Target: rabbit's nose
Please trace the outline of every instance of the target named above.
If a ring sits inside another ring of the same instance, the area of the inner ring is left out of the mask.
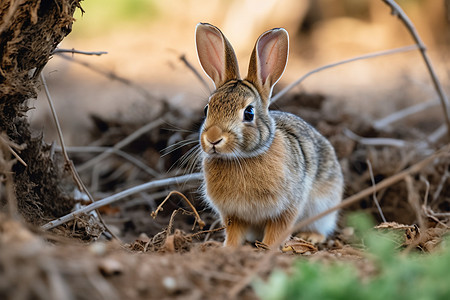
[[[208,140],[209,143],[214,146],[215,145],[219,144],[223,139],[221,137],[220,139],[212,142],[213,141]]]
[[[215,126],[210,127],[208,130],[206,134],[206,138],[208,142],[212,145],[216,145],[220,143],[223,139],[222,133],[224,132],[219,128],[220,127],[213,125]]]

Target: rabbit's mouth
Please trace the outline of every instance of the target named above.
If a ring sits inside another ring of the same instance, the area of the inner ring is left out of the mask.
[[[203,150],[209,155],[217,155],[221,156],[227,152],[228,144],[228,136],[222,129],[215,125],[209,128],[202,133],[201,138],[201,145]]]
[[[234,158],[233,151],[228,152],[227,146],[225,144],[223,145],[213,145],[206,143],[205,142],[202,146],[203,151],[207,154],[208,157],[213,158],[227,159],[228,158]]]
[[[206,152],[209,156],[218,157],[226,156],[226,153],[222,151],[221,151],[220,147],[219,147],[215,145],[205,145],[207,146],[203,148],[204,152]]]

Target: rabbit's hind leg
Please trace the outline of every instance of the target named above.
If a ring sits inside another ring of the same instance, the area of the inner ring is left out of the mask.
[[[270,219],[266,222],[264,232],[264,238],[262,242],[271,248],[277,247],[289,237],[290,232],[288,231],[295,222],[296,216],[297,215],[296,211],[291,209],[283,212],[280,216],[276,217],[277,218]]]

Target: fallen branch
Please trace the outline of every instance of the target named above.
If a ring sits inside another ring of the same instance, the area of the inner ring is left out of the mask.
[[[278,100],[294,87],[298,85],[311,75],[320,71],[338,66],[344,64],[356,61],[361,60],[382,56],[404,52],[416,50],[419,48],[417,45],[412,45],[393,49],[384,51],[375,52],[355,57],[337,62],[325,65],[312,70],[307,73],[294,82],[289,85],[275,95],[271,99],[271,105]]]
[[[418,46],[431,78],[437,93],[440,99],[443,110],[445,120],[447,127],[447,133],[450,138],[450,113],[449,102],[446,96],[443,88],[439,80],[428,56],[426,52],[426,47],[417,32],[413,24],[406,14],[398,4],[393,0],[383,0],[387,5],[391,7],[393,15],[398,17],[403,23],[408,30]]]
[[[383,128],[392,123],[396,122],[409,116],[425,110],[434,106],[439,105],[439,102],[435,100],[430,100],[432,101],[428,101],[411,106],[401,110],[395,112],[381,119],[379,119],[373,122],[373,127],[378,130],[382,129]]]
[[[427,139],[430,144],[433,144],[439,141],[448,131],[448,129],[446,125],[444,124],[442,125],[432,133],[429,135]]]
[[[101,51],[91,52],[77,50],[73,48],[71,49],[65,49],[57,48],[52,51],[52,54],[65,53],[79,54],[86,55],[93,55],[100,56],[106,54],[108,54],[109,53],[105,51]]]
[[[163,187],[173,185],[183,184],[194,181],[199,181],[203,178],[203,174],[199,173],[190,174],[181,176],[152,181],[123,191],[95,202],[76,211],[71,213],[52,221],[45,224],[41,227],[44,230],[48,230],[73,220],[80,215],[88,213],[103,206],[111,204],[116,202],[128,196],[150,189]]]
[[[389,138],[365,138],[358,135],[354,133],[350,130],[346,128],[344,130],[344,134],[349,138],[361,144],[371,146],[389,146],[401,148],[409,146],[413,145],[412,144],[412,143],[405,141],[397,139]]]

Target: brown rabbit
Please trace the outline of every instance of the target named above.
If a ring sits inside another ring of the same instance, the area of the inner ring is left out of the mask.
[[[300,220],[316,215],[341,202],[343,187],[343,176],[333,148],[325,138],[302,119],[292,114],[276,111],[269,111],[270,99],[273,87],[283,74],[287,62],[288,52],[288,33],[283,28],[275,28],[264,33],[258,38],[251,57],[247,78],[241,80],[236,57],[232,46],[219,29],[210,24],[200,23],[196,29],[196,43],[199,60],[204,70],[213,81],[216,87],[205,109],[206,117],[201,129],[200,141],[203,152],[202,167],[205,178],[203,187],[206,200],[220,215],[226,227],[225,246],[238,246],[246,240],[252,241],[259,239],[270,247],[277,247],[275,243],[287,238],[286,230]],[[311,224],[306,230],[325,237],[334,231],[338,213],[334,212]]]

